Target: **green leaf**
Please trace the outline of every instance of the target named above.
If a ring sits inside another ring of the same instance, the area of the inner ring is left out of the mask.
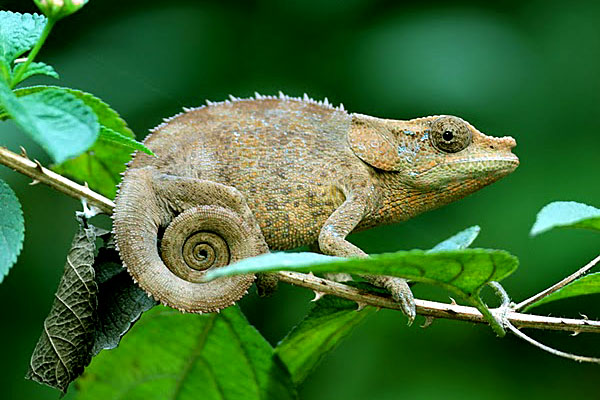
[[[53,166],[52,170],[62,175],[67,176],[82,182],[86,182],[91,189],[113,199],[116,194],[117,185],[121,178],[120,174],[126,169],[126,164],[131,158],[131,152],[123,147],[117,147],[113,144],[105,141],[98,140],[87,152],[75,158],[61,164]]]
[[[112,234],[108,233],[101,236],[105,241],[105,245],[100,248],[94,262],[95,280],[99,287],[97,317],[92,355],[97,355],[102,349],[111,349],[117,347],[123,335],[128,332],[134,322],[138,320],[142,313],[147,311],[158,303],[150,297],[137,285],[133,281],[127,271],[122,265],[119,255],[115,248]]]
[[[464,249],[470,246],[480,233],[480,226],[472,226],[458,233],[438,244],[427,252],[436,252],[448,250],[455,250]]]
[[[596,273],[592,273],[574,281],[568,285],[545,297],[525,308],[525,311],[538,306],[558,300],[585,295],[596,294],[600,294],[600,272]]]
[[[97,117],[85,103],[71,94],[58,90],[51,89],[17,98],[3,81],[0,81],[0,103],[3,107],[14,120],[17,125],[27,133],[47,151],[56,162],[60,162],[77,155],[89,148],[95,141],[98,135],[99,127]]]
[[[33,47],[40,37],[43,30],[48,20],[44,16],[36,14],[23,14],[6,11],[0,11],[0,61],[7,67],[18,57]]]
[[[396,276],[419,282],[428,283],[442,286],[453,291],[458,291],[468,296],[475,294],[485,285],[491,281],[500,281],[509,275],[517,268],[518,262],[516,258],[505,251],[488,249],[465,249],[451,251],[429,252],[418,250],[403,251],[372,255],[367,258],[353,258],[345,259],[313,253],[270,253],[242,260],[234,264],[210,271],[206,275],[207,280],[233,275],[284,270],[302,272],[325,273],[343,272],[357,274],[372,274]]]
[[[77,400],[96,399],[121,399],[136,400],[171,399],[175,400],[196,399],[242,399],[246,400],[261,399],[291,399],[297,397],[288,373],[274,355],[274,350],[258,332],[247,321],[237,306],[228,308],[219,313],[203,315],[185,314],[160,306],[143,314],[140,320],[123,339],[118,348],[97,355],[78,382]]]
[[[275,351],[278,356],[287,367],[295,385],[299,385],[326,356],[337,347],[342,340],[350,334],[355,327],[376,311],[374,307],[368,307],[360,311],[357,310],[357,303],[332,296],[323,296],[314,306],[306,316],[278,345]]]
[[[91,351],[94,341],[96,317],[97,295],[98,288],[94,278],[94,270],[92,266],[94,259],[96,231],[93,227],[86,228],[81,224],[78,231],[73,240],[72,246],[67,256],[64,272],[55,295],[55,299],[49,314],[45,320],[43,326],[42,334],[35,348],[31,358],[30,365],[26,378],[42,383],[66,392],[70,382],[80,375],[84,368],[91,361]]]
[[[129,149],[138,150],[150,155],[155,156],[155,154],[143,144],[131,138],[113,130],[109,128],[102,126],[100,133],[99,140],[116,144],[129,148]]]
[[[34,86],[16,89],[14,92],[17,97],[19,97],[51,90],[61,91],[72,95],[83,101],[87,106],[91,108],[96,115],[100,124],[115,131],[116,131],[122,135],[133,138],[134,136],[133,132],[127,127],[125,121],[120,117],[118,113],[107,104],[97,97],[89,93],[74,89],[56,86],[37,85],[39,86]]]
[[[531,230],[530,234],[534,236],[557,227],[585,228],[589,229],[600,230],[600,209],[581,203],[569,201],[558,201],[546,205],[538,214],[535,222]]]
[[[11,267],[16,261],[21,250],[24,238],[24,222],[22,210],[18,199],[8,184],[0,179],[0,283],[1,283]]]
[[[205,278],[209,280],[225,276],[250,273],[257,273],[284,270],[303,272],[324,273],[336,273],[371,274],[397,276],[419,282],[440,286],[450,291],[479,310],[499,336],[504,336],[504,330],[480,299],[479,294],[482,288],[492,281],[499,281],[512,273],[518,266],[517,258],[502,250],[480,249],[465,249],[451,251],[429,252],[421,250],[402,251],[394,253],[372,255],[367,258],[355,258],[345,259],[311,253],[271,253],[251,258],[208,272]]]
[[[15,95],[20,96],[52,89],[64,91],[73,95],[80,99],[94,111],[101,126],[100,134],[97,141],[88,151],[73,159],[67,161],[52,168],[57,173],[71,177],[82,182],[87,182],[90,188],[110,198],[114,198],[116,193],[116,187],[121,178],[120,174],[125,170],[126,164],[131,158],[132,148],[151,154],[150,150],[138,142],[126,144],[127,138],[135,138],[134,134],[127,126],[124,120],[107,104],[100,99],[88,93],[73,89],[53,86],[34,86],[15,90]],[[117,133],[123,138],[120,143],[114,143],[118,140],[107,140],[110,135],[109,130]]]
[[[54,69],[53,67],[42,62],[32,62],[24,73],[21,77],[19,81],[14,83],[15,85],[23,81],[32,76],[37,75],[44,75],[52,77],[58,79],[59,77],[58,73]],[[25,65],[24,63],[18,63],[14,68],[12,76],[17,76]]]
[[[99,124],[120,134],[131,138],[135,137],[133,133],[127,126],[125,122],[116,111],[111,108],[108,104],[92,94],[79,90],[57,86],[38,85],[34,86],[16,89],[14,93],[17,97],[21,97],[50,90],[54,90],[64,92],[72,95],[83,101],[97,116]]]

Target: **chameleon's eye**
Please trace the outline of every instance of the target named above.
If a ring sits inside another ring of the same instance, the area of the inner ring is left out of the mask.
[[[471,131],[464,121],[456,117],[449,116],[445,116],[439,118],[433,122],[431,132],[431,143],[437,148],[442,151],[450,153],[455,153],[464,149],[470,145],[472,140],[472,136]]]

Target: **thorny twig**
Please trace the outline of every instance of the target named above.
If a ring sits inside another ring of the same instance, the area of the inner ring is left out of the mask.
[[[361,306],[368,305],[380,308],[385,308],[397,310],[401,310],[401,306],[390,298],[375,294],[350,286],[311,275],[288,271],[281,271],[277,273],[280,281],[299,286],[305,287],[315,291],[355,301]],[[581,332],[600,333],[600,321],[581,319],[560,318],[520,313],[506,309],[499,308],[491,310],[492,314],[499,317],[499,314],[505,314],[503,320],[508,321],[520,328],[529,328],[575,332]],[[472,307],[415,299],[418,316],[431,317],[466,321],[476,323],[487,323],[480,312],[476,308]]]
[[[499,319],[516,335],[533,344],[556,355],[565,356],[581,361],[599,362],[599,359],[571,355],[550,348],[537,342],[523,334],[516,328],[530,328],[576,332],[600,333],[600,320],[560,318],[521,313],[517,311],[559,289],[584,274],[600,260],[600,255],[577,272],[542,292],[512,307],[505,305],[490,311]],[[28,159],[25,152],[20,156],[0,146],[0,163],[5,165],[31,178],[36,182],[44,183],[57,190],[72,197],[79,199],[107,214],[112,214],[114,203],[109,199],[93,191],[43,167],[38,163]],[[311,289],[315,292],[332,295],[357,302],[359,310],[366,305],[397,310],[402,309],[398,303],[387,297],[367,292],[363,290],[308,274],[286,271],[279,271],[278,276],[279,280],[291,284]],[[458,305],[454,302],[450,304],[416,299],[417,314],[430,318],[440,318],[482,323],[487,323],[477,308]]]
[[[34,183],[43,183],[63,193],[80,200],[86,200],[90,207],[96,207],[105,213],[111,214],[115,204],[107,198],[91,190],[86,186],[80,185],[50,170],[45,168],[36,160],[32,161],[27,157],[26,152],[22,150],[23,155],[19,155],[10,151],[4,147],[0,147],[0,163],[9,167],[33,179]]]

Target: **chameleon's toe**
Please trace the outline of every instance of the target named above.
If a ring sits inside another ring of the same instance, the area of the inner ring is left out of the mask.
[[[416,316],[416,306],[413,294],[406,280],[401,278],[389,276],[377,275],[366,275],[362,277],[372,284],[385,289],[391,293],[393,299],[400,304],[402,312],[407,316],[409,325],[411,325]]]
[[[416,306],[413,294],[406,280],[395,277],[386,277],[384,286],[391,294],[393,299],[400,304],[403,312],[408,317],[408,324],[411,325],[416,317]]]

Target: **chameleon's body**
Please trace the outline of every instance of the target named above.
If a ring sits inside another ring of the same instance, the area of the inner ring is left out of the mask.
[[[137,154],[125,175],[121,186],[114,218],[118,244],[123,260],[136,280],[148,291],[165,303],[189,311],[215,311],[242,296],[250,281],[238,281],[244,290],[213,303],[211,299],[183,301],[171,298],[168,291],[178,290],[179,278],[164,266],[158,265],[157,238],[176,216],[197,205],[218,205],[236,210],[248,226],[243,236],[257,236],[256,243],[242,257],[267,250],[288,249],[317,243],[323,253],[341,256],[366,256],[362,251],[344,239],[350,232],[378,225],[398,222],[463,197],[504,176],[516,168],[518,160],[510,151],[515,144],[513,138],[494,138],[483,135],[470,125],[455,117],[430,117],[407,121],[386,120],[355,114],[307,99],[292,99],[282,95],[278,98],[259,96],[255,99],[229,101],[194,109],[170,119],[154,130],[144,143],[159,157]],[[196,277],[187,292],[206,290],[212,296],[218,296],[221,289]],[[434,142],[442,140],[440,134],[454,130],[454,142],[443,143],[451,152],[442,151]],[[398,280],[371,277],[374,283],[398,291]],[[175,280],[167,291],[155,289],[156,283],[148,282],[160,275],[162,280]],[[456,140],[468,135],[466,148],[456,151]],[[163,251],[162,258],[171,257]],[[197,257],[207,257],[202,251]]]

